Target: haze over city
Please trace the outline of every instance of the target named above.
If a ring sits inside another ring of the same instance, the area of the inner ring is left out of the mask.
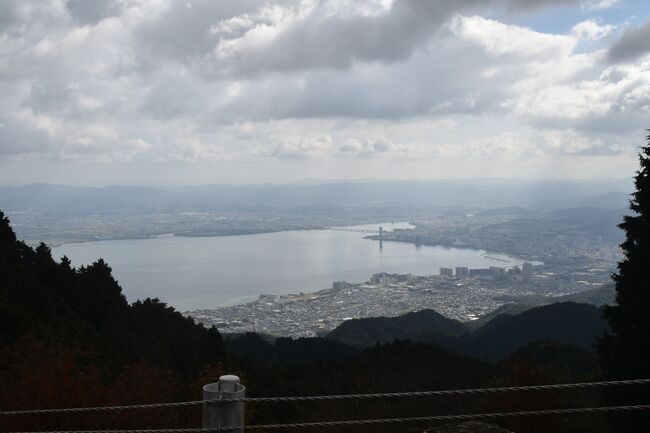
[[[635,169],[637,148],[650,114],[650,4],[643,0],[515,0],[419,2],[410,0],[324,1],[76,1],[0,2],[0,185],[40,182],[80,185],[134,184],[161,185],[225,183],[290,182],[308,179],[581,178],[608,177],[629,178]]]

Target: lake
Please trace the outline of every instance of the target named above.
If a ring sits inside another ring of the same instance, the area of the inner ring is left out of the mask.
[[[178,237],[172,236],[135,240],[112,240],[67,244],[52,249],[54,257],[68,256],[77,267],[102,258],[109,263],[127,298],[131,301],[148,297],[157,297],[182,311],[228,305],[252,300],[262,293],[282,294],[314,291],[331,287],[333,281],[363,282],[376,272],[409,273],[420,275],[438,274],[440,267],[466,266],[476,268],[495,266],[507,267],[521,264],[524,260],[501,255],[478,250],[415,245],[406,243],[384,242],[381,249],[378,241],[363,239],[369,233],[335,230],[307,230],[235,236],[209,237]],[[393,227],[389,224],[358,226],[365,231],[381,225],[388,231]],[[406,227],[402,222],[397,227]]]

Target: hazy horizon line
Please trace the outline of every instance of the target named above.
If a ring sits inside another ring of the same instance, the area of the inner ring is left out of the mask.
[[[53,186],[82,188],[135,187],[158,188],[192,188],[216,186],[230,186],[234,187],[257,186],[299,186],[345,184],[410,183],[416,184],[437,183],[464,183],[469,184],[482,182],[505,183],[579,183],[602,182],[617,182],[632,181],[633,177],[571,178],[511,178],[489,177],[478,177],[476,178],[442,178],[420,179],[415,178],[405,179],[390,179],[374,178],[352,179],[328,179],[308,178],[297,181],[277,182],[262,181],[258,182],[236,183],[217,182],[213,183],[164,184],[160,183],[124,183],[88,184],[64,183],[35,182],[11,184],[5,183],[0,183],[0,188],[16,188],[32,186]]]

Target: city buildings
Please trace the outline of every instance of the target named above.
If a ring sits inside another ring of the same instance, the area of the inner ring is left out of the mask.
[[[440,275],[443,276],[453,276],[454,274],[453,269],[451,268],[441,267],[440,270]]]
[[[522,264],[522,281],[527,282],[528,282],[532,280],[533,270],[533,266],[530,262],[526,262]]]

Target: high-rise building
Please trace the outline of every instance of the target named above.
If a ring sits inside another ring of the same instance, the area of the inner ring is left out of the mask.
[[[468,267],[456,267],[455,270],[455,275],[458,277],[465,277],[469,275],[469,272]]]
[[[531,281],[533,274],[533,266],[530,262],[526,262],[522,264],[522,281]]]
[[[515,266],[508,269],[508,275],[515,277],[521,275],[521,268],[520,270],[519,266]]]
[[[453,276],[453,269],[451,268],[441,267],[440,270],[440,275],[443,276]]]
[[[491,274],[496,276],[497,275],[504,275],[505,271],[505,269],[501,267],[490,267]]]
[[[491,269],[481,268],[471,268],[473,269],[469,269],[469,276],[472,277],[481,277],[494,275],[493,274]]]

